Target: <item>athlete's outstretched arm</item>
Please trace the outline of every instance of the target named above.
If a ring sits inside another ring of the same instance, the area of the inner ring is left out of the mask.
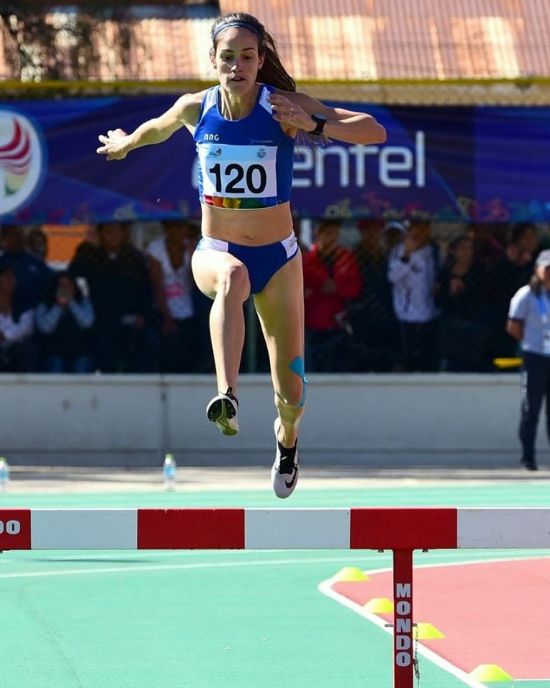
[[[128,153],[139,147],[160,143],[168,139],[171,135],[184,126],[192,129],[198,119],[203,92],[182,95],[171,108],[158,117],[148,120],[136,128],[132,133],[128,134],[122,129],[109,130],[106,135],[101,135],[97,138],[103,145],[96,149],[97,153],[106,156],[107,160],[120,160],[125,158]]]
[[[327,119],[324,131],[326,137],[350,143],[363,144],[385,143],[386,139],[386,130],[375,118],[368,114],[340,108],[329,107],[318,100],[304,93],[297,93],[278,91],[270,96],[275,119],[296,128],[309,132],[313,131],[316,125],[310,115],[321,115]]]

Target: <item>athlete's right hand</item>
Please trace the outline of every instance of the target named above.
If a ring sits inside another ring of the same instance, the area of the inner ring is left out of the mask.
[[[121,160],[125,158],[130,149],[130,143],[128,134],[123,130],[119,128],[114,130],[109,130],[106,135],[99,135],[98,139],[104,145],[97,148],[96,151],[98,154],[105,155],[107,160]]]

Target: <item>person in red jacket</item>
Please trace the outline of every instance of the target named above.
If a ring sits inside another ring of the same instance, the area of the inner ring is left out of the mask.
[[[362,286],[362,280],[358,264],[352,252],[340,245],[341,223],[333,219],[322,220],[317,229],[316,239],[310,250],[303,254],[306,339],[309,362],[308,368],[315,372],[332,372],[348,370],[349,358],[346,354],[351,346],[351,331],[346,316],[346,301],[358,297]]]

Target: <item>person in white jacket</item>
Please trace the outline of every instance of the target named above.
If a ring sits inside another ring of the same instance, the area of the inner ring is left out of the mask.
[[[436,323],[437,311],[434,300],[434,288],[438,270],[438,249],[430,240],[431,230],[429,221],[423,218],[410,220],[404,240],[394,248],[390,256],[388,268],[388,277],[392,285],[394,311],[399,322],[402,344],[403,366],[407,372],[420,371],[424,372],[437,371],[438,361],[436,343]]]
[[[523,359],[521,382],[521,409],[519,433],[522,449],[521,463],[527,470],[534,471],[538,469],[536,458],[536,443],[539,418],[543,405],[546,404],[546,429],[550,440],[550,250],[546,249],[541,252],[537,258],[532,277],[529,283],[519,289],[511,299],[506,329],[509,335],[519,342]]]

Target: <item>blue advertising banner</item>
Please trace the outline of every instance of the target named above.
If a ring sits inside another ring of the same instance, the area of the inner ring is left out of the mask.
[[[406,215],[416,210],[427,211],[434,219],[456,221],[471,219],[485,221],[550,220],[550,138],[547,132],[550,108],[444,107],[369,106],[355,103],[337,103],[341,106],[372,113],[386,128],[389,137],[384,145],[350,145],[333,141],[324,146],[296,146],[293,188],[293,211],[299,217],[351,217],[380,216],[389,212]],[[149,118],[159,115],[174,102],[175,96],[107,97],[88,99],[40,100],[0,103],[0,220],[4,222],[70,224],[114,219],[159,219],[171,217],[200,217],[196,185],[196,156],[191,136],[184,128],[163,144],[136,149],[123,161],[109,162],[95,153],[99,134],[118,127],[130,131]]]

